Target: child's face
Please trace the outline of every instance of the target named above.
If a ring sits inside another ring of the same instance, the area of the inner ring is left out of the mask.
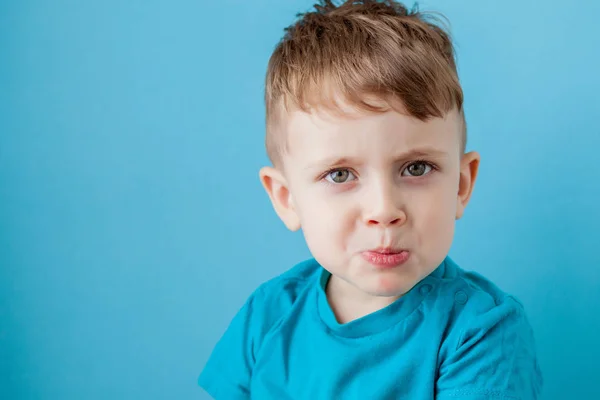
[[[462,156],[459,114],[450,112],[445,119],[434,119],[425,123],[395,112],[375,115],[364,114],[353,119],[305,113],[297,111],[289,115],[286,131],[289,151],[283,156],[284,172],[280,173],[270,167],[260,171],[263,181],[279,215],[291,230],[301,228],[310,250],[318,262],[332,274],[338,285],[344,285],[346,294],[354,291],[358,295],[397,297],[405,293],[440,264],[448,253],[453,239],[455,220],[460,217],[469,198],[477,170],[478,156],[475,152]],[[394,254],[377,255],[386,252]]]

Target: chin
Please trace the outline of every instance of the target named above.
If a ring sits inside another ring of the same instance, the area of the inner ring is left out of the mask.
[[[421,277],[410,274],[412,275],[401,277],[396,277],[398,278],[393,280],[389,280],[386,282],[380,282],[381,292],[396,296],[401,296],[405,294],[411,290],[420,281]]]

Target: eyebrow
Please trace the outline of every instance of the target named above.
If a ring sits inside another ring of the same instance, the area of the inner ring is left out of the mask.
[[[423,147],[425,148],[416,148],[399,154],[394,157],[395,162],[412,158],[430,157],[439,159],[447,156],[448,152],[432,148]],[[358,160],[352,157],[331,157],[315,161],[309,164],[305,169],[309,169],[327,167],[337,167],[350,164],[355,165],[359,164]]]

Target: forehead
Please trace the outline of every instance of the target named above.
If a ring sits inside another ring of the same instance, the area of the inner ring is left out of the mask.
[[[432,118],[426,121],[421,121],[411,116],[391,110],[384,113],[351,113],[342,116],[323,112],[308,113],[301,111],[293,111],[288,114],[286,125],[289,155],[295,159],[328,156],[332,153],[337,153],[341,156],[359,156],[364,153],[391,154],[425,147],[443,152],[460,152],[460,120],[458,112],[454,110],[448,113],[442,118]]]

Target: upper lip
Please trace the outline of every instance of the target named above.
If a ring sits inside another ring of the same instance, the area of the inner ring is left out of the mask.
[[[384,247],[378,247],[374,249],[369,250],[367,251],[383,254],[394,254],[399,253],[405,249],[398,248],[396,247],[386,246]]]

